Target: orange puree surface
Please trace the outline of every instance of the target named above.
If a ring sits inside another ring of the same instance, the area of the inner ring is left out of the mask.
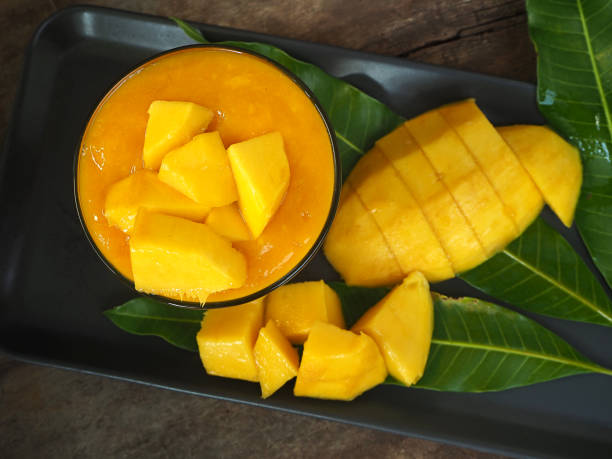
[[[148,107],[155,100],[188,101],[210,108],[216,114],[207,131],[218,130],[225,146],[273,131],[280,131],[283,137],[291,175],[289,188],[282,204],[258,240],[233,243],[245,255],[248,267],[247,281],[243,287],[213,294],[208,301],[219,301],[241,297],[266,287],[286,274],[304,257],[315,242],[323,227],[331,206],[334,184],[334,170],[332,150],[327,130],[316,108],[296,83],[268,62],[245,53],[214,48],[189,48],[161,56],[133,72],[116,85],[100,104],[89,121],[81,144],[77,175],[78,196],[83,218],[93,240],[106,259],[127,278],[132,279],[127,235],[107,223],[103,210],[106,193],[110,185],[143,167],[142,154]]]

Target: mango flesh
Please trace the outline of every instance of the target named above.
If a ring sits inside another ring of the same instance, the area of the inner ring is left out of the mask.
[[[404,277],[397,261],[387,245],[373,217],[365,208],[348,182],[343,185],[336,215],[324,244],[324,252],[326,257],[349,285],[377,286],[382,285],[391,285],[399,281]]]
[[[209,293],[242,286],[246,278],[246,262],[244,256],[238,251],[234,249],[229,241],[218,235],[206,225],[180,218],[141,210],[138,214],[130,242],[131,261],[136,290],[143,292],[190,300],[196,300],[204,304]]]
[[[158,170],[165,154],[189,141],[194,135],[205,130],[213,117],[213,112],[207,108],[190,102],[170,101],[162,101],[158,100],[151,103],[148,110],[149,117],[146,126],[143,150],[143,156],[144,166],[149,169]]]
[[[432,338],[434,318],[433,304],[427,280],[420,272],[414,272],[409,276],[378,303],[367,311],[351,329],[355,333],[363,332],[374,339],[382,353],[389,373],[398,380],[407,385],[411,385],[417,382],[423,374],[426,365]]]
[[[132,234],[137,213],[140,208],[185,218],[196,221],[202,221],[209,211],[209,207],[196,203],[159,180],[154,172],[143,169],[111,185],[105,199],[104,214],[110,225],[116,226],[127,234]]]
[[[579,151],[546,126],[522,125],[499,127],[498,131],[510,146],[522,164],[536,183],[546,202],[560,219],[567,227],[571,227],[582,183],[582,166]]]
[[[299,360],[297,351],[283,335],[276,326],[273,321],[268,321],[265,327],[261,328],[256,342],[254,348],[255,361],[258,369],[258,377],[262,393],[262,398],[267,398],[275,392],[288,381],[298,374]]]
[[[158,175],[159,179],[196,202],[208,207],[218,207],[227,205],[239,199],[225,148],[217,131],[197,135],[186,144],[167,153],[163,158]]]
[[[401,126],[377,141],[376,145],[391,163],[422,209],[424,214],[438,238],[443,249],[447,253],[454,271],[458,273],[469,270],[486,260],[486,256],[476,236],[445,186],[439,179],[433,168],[416,142],[404,126]]]
[[[530,225],[540,212],[544,202],[540,192],[514,153],[477,106],[473,99],[463,101],[441,107],[437,110],[461,138],[497,193],[520,234]]]
[[[340,301],[337,295],[323,280],[289,284],[280,287],[268,294],[266,302],[266,321],[272,321],[289,341],[294,344],[304,344],[313,325],[318,322],[330,323],[341,328],[345,327]]]
[[[367,390],[383,382],[387,376],[387,372],[384,360],[374,340],[365,334],[356,334],[350,331],[343,330],[331,324],[318,322],[314,325],[304,346],[302,357],[294,389],[294,395],[328,399],[343,400],[350,401]]]
[[[236,204],[234,203],[225,206],[212,208],[206,219],[206,224],[212,228],[218,234],[233,242],[238,241],[244,241],[252,239],[250,232],[244,221]]]
[[[281,134],[277,132],[273,132],[238,143],[232,144],[227,150],[231,167],[233,172],[238,192],[240,210],[254,238],[258,238],[280,205],[289,186],[290,172]]]
[[[201,328],[196,337],[201,360],[205,369],[208,374],[257,382],[259,371],[255,360],[254,349],[259,331],[263,324],[263,317],[264,299],[260,298],[249,303],[232,307],[213,309],[207,310],[202,321]]]

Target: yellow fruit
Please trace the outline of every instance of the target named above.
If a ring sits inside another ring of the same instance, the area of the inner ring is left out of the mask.
[[[350,331],[343,330],[333,325],[319,322],[314,325],[305,344],[294,390],[294,395],[327,399],[346,400],[351,400],[371,388],[383,382],[387,376],[387,372],[383,358],[374,340],[365,334],[356,334]]]
[[[205,224],[196,223],[180,218],[141,210],[138,214],[130,242],[131,261],[136,290],[143,292],[200,301],[204,303],[209,293],[242,286],[246,279],[246,262],[244,256],[232,247],[230,242],[217,234]]]
[[[290,176],[289,164],[285,153],[282,136],[279,132],[274,132],[231,145],[227,150],[231,167],[234,175],[239,197],[239,205],[242,215],[254,238],[260,235],[280,205],[283,199],[289,184]]]
[[[407,129],[402,125],[386,136],[378,140],[376,145],[390,161],[404,183],[410,191],[419,205],[439,240],[442,247],[449,257],[452,266],[457,273],[469,270],[486,260],[486,256],[476,236],[445,186],[439,179],[430,163]]]
[[[377,286],[394,284],[404,277],[397,261],[387,245],[373,217],[365,208],[348,183],[345,183],[341,193],[338,209],[334,220],[324,244],[324,252],[326,257],[349,285]]]
[[[226,206],[213,208],[206,219],[206,224],[210,226],[214,231],[232,241],[243,241],[252,239],[250,232],[244,221],[236,204],[233,203]]]
[[[432,300],[427,279],[419,272],[414,272],[405,279],[400,285],[396,287],[376,305],[368,310],[350,330],[357,332],[364,332],[375,340],[384,357],[387,369],[392,376],[407,385],[415,384],[422,376],[425,368],[429,352],[433,330],[434,314]]]
[[[432,283],[453,277],[454,272],[447,256],[417,203],[383,154],[375,147],[360,159],[347,179],[366,208],[374,218],[384,237],[395,256],[404,274],[420,269]]]
[[[184,145],[167,153],[162,160],[158,176],[161,181],[166,183],[193,200],[208,207],[218,207],[227,205],[238,199],[235,183],[224,146],[217,131],[198,135]]]
[[[498,128],[498,131],[509,145],[532,178],[543,195],[546,202],[568,228],[572,225],[574,214],[582,183],[582,166],[579,151],[550,129],[544,126],[519,125]]]
[[[143,151],[143,161],[146,168],[158,170],[165,154],[189,141],[195,135],[204,131],[214,116],[211,110],[193,103],[176,101],[153,101],[148,110],[149,117],[146,128]]]
[[[540,212],[543,206],[543,198],[533,181],[507,144],[480,110],[473,99],[463,101],[438,108],[440,113],[461,138],[504,204],[508,214],[516,225],[519,235],[530,225]]]
[[[201,328],[196,337],[202,363],[207,373],[212,375],[258,382],[258,370],[253,351],[259,331],[263,324],[263,297],[248,303],[237,306],[207,310],[202,321]]]
[[[268,294],[266,302],[266,321],[272,320],[286,338],[293,344],[303,344],[315,322],[325,322],[333,324],[341,328],[345,327],[340,301],[337,295],[323,280],[317,281],[289,284],[280,287]]]
[[[263,398],[267,398],[275,392],[288,381],[297,375],[299,363],[297,350],[291,344],[282,334],[275,325],[273,321],[268,321],[265,327],[261,328],[256,342],[254,348],[254,353],[256,364],[258,368],[259,380]]]
[[[209,207],[196,203],[159,180],[154,172],[147,170],[140,170],[116,183],[110,187],[105,200],[104,214],[110,225],[114,226],[131,235],[138,210],[141,208],[156,212],[172,215],[198,221],[202,221],[209,211]]]

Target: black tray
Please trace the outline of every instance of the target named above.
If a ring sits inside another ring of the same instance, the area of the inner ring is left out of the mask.
[[[75,7],[59,11],[39,27],[28,50],[21,86],[0,163],[0,282],[0,349],[18,359],[94,373],[182,391],[305,414],[400,433],[514,454],[594,457],[612,454],[612,378],[599,375],[583,375],[499,393],[462,395],[381,385],[350,403],[294,398],[289,384],[267,401],[261,401],[257,384],[206,376],[196,355],[173,347],[158,338],[133,336],[116,328],[101,312],[132,297],[132,293],[105,268],[86,241],[76,216],[72,190],[72,159],[87,116],[108,88],[135,64],[161,51],[191,42],[167,19],[93,7]],[[228,39],[269,42],[352,83],[407,117],[455,99],[474,97],[495,124],[542,121],[535,104],[535,89],[529,84],[412,63],[396,59],[213,26],[199,26],[213,42]],[[609,328],[536,317],[595,361],[612,368],[612,334]],[[321,255],[301,276],[302,280],[336,276]],[[440,284],[436,290],[455,295],[475,293],[458,280]]]

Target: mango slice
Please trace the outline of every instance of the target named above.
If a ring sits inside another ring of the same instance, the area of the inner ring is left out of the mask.
[[[428,283],[425,277],[419,272],[414,272],[373,307],[369,309],[351,329],[355,333],[364,332],[375,340],[382,353],[388,370],[393,377],[407,385],[415,384],[422,377],[426,364],[432,339],[434,316],[433,305]]]
[[[196,337],[201,360],[207,374],[256,382],[258,381],[258,371],[253,350],[258,336],[259,331],[263,324],[263,297],[251,302],[237,306],[207,310],[202,321],[201,328]]]
[[[347,179],[367,209],[374,218],[391,250],[395,255],[404,274],[417,270],[422,271],[428,279],[434,282],[454,277],[454,273],[449,259],[419,206],[383,154],[375,147],[362,157]]]
[[[162,160],[158,176],[160,180],[174,188],[196,202],[209,207],[218,207],[227,205],[238,199],[236,187],[225,149],[219,133],[215,131],[198,135],[184,145],[167,153]]]
[[[387,372],[383,358],[374,340],[365,334],[356,334],[350,331],[343,330],[331,324],[318,322],[314,325],[305,344],[294,390],[294,395],[328,399],[344,400],[348,401],[353,399],[367,390],[383,382],[387,376]]]
[[[337,295],[323,280],[289,284],[280,287],[268,294],[266,302],[266,321],[272,320],[286,338],[293,344],[303,344],[307,338],[313,324],[320,321],[333,324],[341,328],[345,327],[340,301]]]
[[[376,146],[384,153],[416,200],[439,240],[442,247],[449,257],[454,271],[458,273],[469,270],[486,260],[486,255],[479,241],[447,189],[439,179],[431,165],[418,145],[406,128],[402,125],[376,142]]]
[[[373,217],[365,208],[352,188],[349,183],[345,183],[342,189],[338,209],[334,220],[324,244],[324,254],[348,285],[378,286],[395,284],[404,277],[397,261],[387,245]]]
[[[170,101],[153,101],[148,110],[149,118],[146,127],[143,150],[143,156],[144,166],[149,169],[158,170],[165,154],[189,141],[194,135],[205,130],[213,117],[213,112],[209,109],[190,102]]]
[[[276,326],[273,321],[268,321],[265,327],[261,328],[256,342],[254,348],[255,361],[258,369],[258,375],[262,393],[262,398],[267,398],[275,392],[298,373],[299,361],[297,350],[291,344],[282,334]]]
[[[508,145],[495,129],[478,107],[473,99],[463,101],[441,107],[437,110],[456,132],[460,137],[496,191],[510,216],[516,225],[519,235],[530,225],[540,212],[544,203],[541,193]]]
[[[154,172],[142,169],[112,185],[109,189],[105,201],[104,214],[110,225],[115,226],[128,234],[132,234],[135,219],[140,208],[185,218],[197,221],[202,221],[209,211],[209,207],[196,203],[159,180]]]
[[[582,164],[578,150],[546,126],[520,125],[497,128],[500,134],[510,146],[532,178],[543,195],[546,202],[560,219],[567,227],[571,227],[582,183]]]
[[[214,231],[233,242],[238,241],[243,241],[252,239],[250,232],[244,221],[236,204],[232,203],[227,206],[212,208],[206,219],[206,224],[210,226]]]
[[[246,259],[240,252],[234,249],[229,241],[218,235],[205,224],[197,223],[177,217],[141,210],[138,214],[132,235],[129,242],[134,280],[136,289],[141,292],[198,300],[203,304],[210,292],[240,287],[246,281]]]
[[[289,164],[285,153],[282,136],[279,132],[274,132],[231,145],[227,150],[231,166],[237,186],[240,210],[254,238],[259,237],[281,203],[289,184],[290,176]]]
[[[491,256],[501,250],[512,240],[517,237],[518,233],[513,221],[506,214],[501,201],[461,140],[439,113],[433,110],[408,121],[404,124],[417,142],[451,194],[481,243],[487,256]]]

